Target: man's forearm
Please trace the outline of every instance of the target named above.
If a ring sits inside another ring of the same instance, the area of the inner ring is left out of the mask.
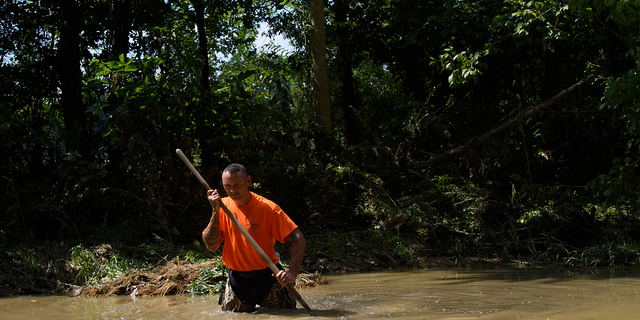
[[[208,250],[213,251],[217,250],[221,243],[221,238],[219,222],[219,217],[218,210],[213,209],[212,216],[208,225],[205,229],[202,234],[202,238]]]
[[[291,245],[291,259],[289,269],[289,271],[294,273],[296,276],[298,275],[303,258],[306,244],[306,241],[302,233],[299,229],[295,229],[290,235]]]

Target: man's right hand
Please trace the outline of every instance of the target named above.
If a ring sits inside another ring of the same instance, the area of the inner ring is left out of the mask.
[[[211,189],[207,191],[207,198],[211,205],[214,210],[218,211],[220,207],[220,202],[219,202],[221,198],[217,190],[218,189],[211,190]]]

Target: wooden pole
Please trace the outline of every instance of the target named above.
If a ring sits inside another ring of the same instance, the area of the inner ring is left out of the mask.
[[[243,226],[239,222],[236,217],[232,214],[222,201],[220,201],[220,206],[235,226],[242,234],[268,266],[275,275],[280,271],[269,258],[261,247],[257,243]],[[206,190],[210,190],[211,188],[191,163],[180,149],[176,149],[176,153],[192,172],[201,183]],[[295,289],[292,284],[288,284],[286,287],[294,297],[307,311],[312,316],[317,316],[310,308],[300,295]]]

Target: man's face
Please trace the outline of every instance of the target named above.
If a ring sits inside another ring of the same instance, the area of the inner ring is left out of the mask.
[[[251,176],[248,176],[241,172],[231,174],[225,171],[222,175],[222,179],[223,187],[226,191],[227,195],[240,205],[243,205],[250,200],[250,196],[249,187],[251,183]]]

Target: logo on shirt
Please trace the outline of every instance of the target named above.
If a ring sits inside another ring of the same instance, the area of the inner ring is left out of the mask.
[[[257,222],[250,221],[249,225],[245,227],[248,227],[248,231],[255,231],[260,224],[256,223]]]

